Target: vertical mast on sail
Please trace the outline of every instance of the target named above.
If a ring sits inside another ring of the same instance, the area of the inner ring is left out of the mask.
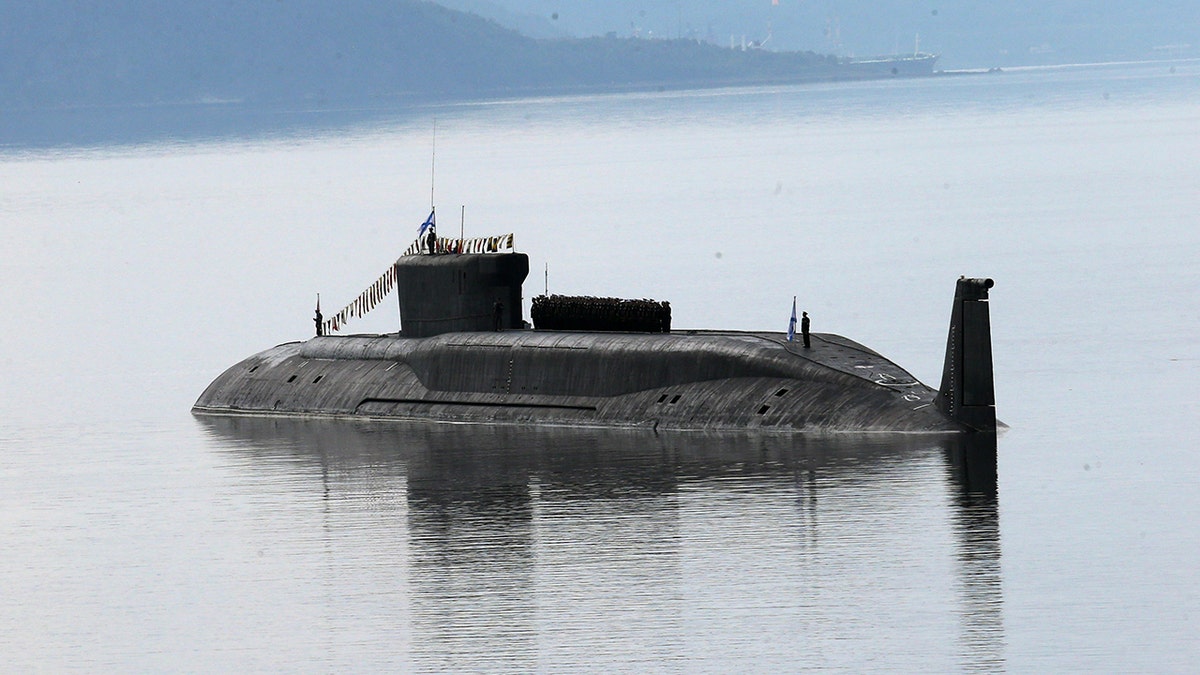
[[[431,156],[431,211],[434,210],[434,196],[436,169],[436,118],[433,119],[433,134]]]

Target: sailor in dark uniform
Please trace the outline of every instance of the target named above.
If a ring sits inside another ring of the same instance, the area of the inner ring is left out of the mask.
[[[806,312],[802,312],[801,330],[802,334],[804,348],[810,348],[810,320]]]
[[[436,236],[434,227],[430,225],[426,238],[427,253],[431,254],[436,253]]]

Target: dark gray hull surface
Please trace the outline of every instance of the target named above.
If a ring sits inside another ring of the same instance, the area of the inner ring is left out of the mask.
[[[430,337],[372,336],[330,336],[280,345],[239,362],[216,379],[196,401],[194,412],[214,414],[326,416],[371,419],[410,419],[465,423],[720,430],[741,429],[816,432],[959,432],[967,428],[941,411],[935,401],[939,394],[892,362],[860,344],[833,334],[814,334],[809,350],[777,333],[683,331],[666,334],[560,332],[537,330],[507,330],[495,332],[453,332]]]

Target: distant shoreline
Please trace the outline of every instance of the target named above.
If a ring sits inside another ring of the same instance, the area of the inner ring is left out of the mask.
[[[405,93],[360,100],[330,100],[306,99],[291,101],[213,100],[82,104],[35,108],[2,108],[6,123],[0,133],[0,152],[83,149],[106,146],[132,146],[163,143],[266,138],[351,128],[369,123],[415,116],[432,106],[462,105],[528,99],[694,91],[901,79],[922,79],[930,76],[842,76],[832,70],[816,70],[788,77],[754,77],[699,80],[695,79],[631,83],[529,86],[480,91],[472,95]]]
[[[530,99],[543,99],[671,92],[701,92],[728,89],[922,79],[926,77],[841,78],[811,74],[806,77],[778,78],[731,78],[721,81],[529,87],[481,92],[472,96],[432,96],[415,93],[344,102],[315,100],[257,102],[241,100],[207,100],[149,103],[73,105],[48,108],[0,108],[6,122],[0,130],[0,154],[54,151],[83,151],[106,147],[129,147],[178,143],[242,141],[339,133],[378,123],[398,123],[427,117],[433,107],[500,103]],[[936,78],[1040,72],[1120,66],[1169,66],[1200,65],[1200,59],[1175,59],[1010,68],[936,70],[929,77]]]

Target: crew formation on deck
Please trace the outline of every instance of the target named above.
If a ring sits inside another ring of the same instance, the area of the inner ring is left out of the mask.
[[[544,295],[532,298],[531,318],[536,328],[550,330],[570,330],[669,333],[671,324],[671,311],[669,302],[643,299],[632,300],[607,297]]]

